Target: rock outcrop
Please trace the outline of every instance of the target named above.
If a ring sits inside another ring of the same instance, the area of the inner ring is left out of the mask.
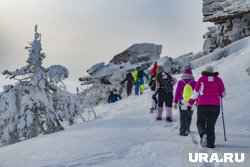
[[[147,43],[140,44],[135,44],[130,47],[123,52],[113,57],[109,64],[102,63],[98,63],[94,65],[89,69],[87,71],[89,75],[84,77],[79,78],[81,85],[85,86],[90,85],[83,92],[79,93],[79,96],[84,103],[87,101],[92,105],[96,105],[100,103],[106,103],[108,95],[111,90],[115,90],[119,91],[119,94],[125,94],[125,87],[120,86],[120,83],[124,78],[127,72],[133,72],[138,65],[147,71],[146,69],[152,65],[155,61],[159,59],[162,49],[162,45],[158,45]],[[87,98],[91,96],[91,100]]]
[[[141,44],[135,44],[130,47],[123,52],[113,57],[109,64],[105,65],[105,63],[104,62],[95,64],[91,68],[87,70],[89,76],[80,78],[79,79],[82,83],[82,85],[87,85],[92,84],[96,82],[99,84],[100,81],[104,84],[111,84],[115,82],[123,80],[124,75],[129,71],[133,71],[139,64],[143,69],[145,69],[149,67],[153,64],[153,62],[159,59],[162,49],[162,45],[158,45],[147,43],[143,43]]]
[[[203,22],[214,22],[215,26],[209,27],[208,32],[204,35],[205,41],[203,48],[203,51],[207,53],[211,52],[217,48],[221,48],[250,35],[250,0],[203,0],[203,17],[204,15]]]

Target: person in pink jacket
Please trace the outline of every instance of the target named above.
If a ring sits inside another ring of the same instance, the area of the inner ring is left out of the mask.
[[[201,140],[200,143],[202,147],[214,148],[215,136],[214,128],[215,124],[220,112],[220,101],[222,97],[225,97],[226,93],[223,81],[218,77],[219,73],[214,71],[212,66],[207,66],[205,70],[205,71],[202,72],[202,76],[199,79],[196,85],[192,96],[188,102],[188,110],[190,110],[192,105],[193,105],[197,99],[197,103],[198,106],[197,111],[197,123],[196,123]]]
[[[183,92],[186,85],[189,84],[192,88],[192,90],[194,90],[196,83],[192,74],[192,72],[191,68],[186,68],[188,69],[185,69],[183,76],[182,76],[180,81],[178,81],[178,82],[175,94],[174,103],[174,108],[177,109],[177,105],[178,105],[180,113],[180,133],[179,135],[183,136],[187,136],[190,132],[190,127],[192,119],[193,111],[193,110],[188,111],[187,108],[187,103],[188,99],[185,101],[183,98]]]

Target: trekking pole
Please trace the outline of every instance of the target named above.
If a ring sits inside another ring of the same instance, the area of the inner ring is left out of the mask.
[[[223,123],[224,137],[224,141],[227,141],[226,137],[225,124],[224,119],[223,106],[222,97],[221,99],[221,104],[222,118]]]

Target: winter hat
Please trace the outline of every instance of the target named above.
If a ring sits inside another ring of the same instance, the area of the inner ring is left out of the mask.
[[[186,68],[188,69],[185,69],[184,74],[188,74],[192,75],[192,70],[190,68]]]
[[[163,72],[164,70],[162,66],[160,64],[157,68],[156,72],[157,74]]]
[[[186,68],[188,69],[185,69],[182,77],[180,78],[183,79],[193,79],[194,81],[194,79],[191,68]]]
[[[211,66],[207,66],[205,69],[205,71],[209,73],[213,73],[214,71],[213,67]]]

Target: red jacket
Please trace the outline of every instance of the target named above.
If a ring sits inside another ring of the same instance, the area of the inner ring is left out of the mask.
[[[154,65],[151,71],[151,75],[154,75],[156,72],[158,65],[159,64],[154,64]]]

